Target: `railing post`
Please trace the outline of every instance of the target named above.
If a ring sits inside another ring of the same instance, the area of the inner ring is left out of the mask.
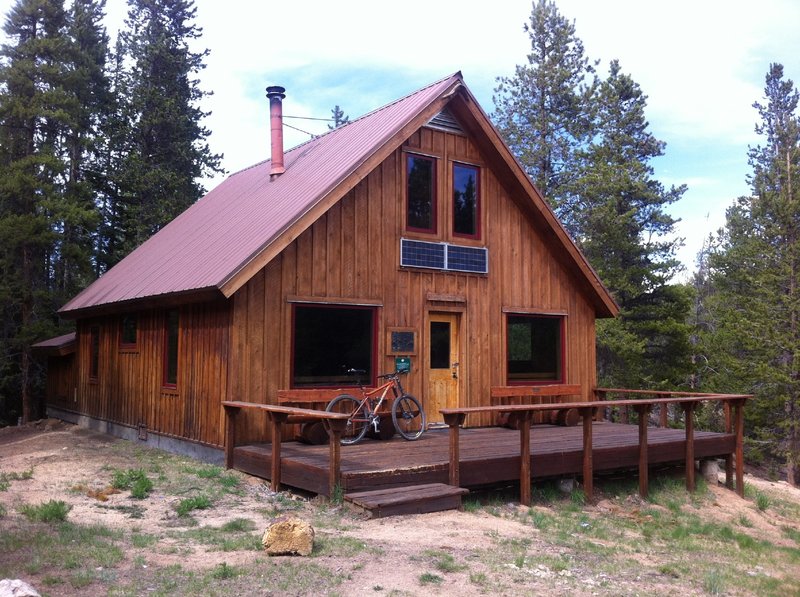
[[[639,479],[639,493],[642,498],[646,498],[649,492],[648,483],[648,421],[651,405],[647,404],[635,406],[637,411],[639,420],[639,461],[638,465]]]
[[[235,407],[224,405],[225,421],[225,465],[226,469],[231,469],[234,464],[235,432],[235,421],[240,409]]]
[[[341,478],[341,437],[346,428],[347,423],[347,419],[328,419],[323,422],[329,437],[329,498],[333,496],[335,492],[336,486],[340,484]]]
[[[268,411],[268,415],[271,423],[271,440],[272,444],[271,459],[271,490],[275,492],[279,490],[281,479],[281,425],[288,418],[288,414]]]
[[[686,444],[685,448],[686,472],[686,488],[691,492],[695,491],[695,477],[694,454],[694,422],[693,415],[695,406],[695,402],[682,402],[681,405],[685,414],[685,428]]]
[[[669,425],[668,417],[669,411],[669,407],[668,403],[661,403],[659,407],[659,426],[662,428],[667,428]],[[656,394],[657,398],[668,397],[668,395],[660,394]]]
[[[592,422],[594,411],[593,407],[579,408],[583,421],[583,477],[584,491],[587,501],[593,500],[593,454],[592,431]]]
[[[744,497],[744,482],[743,478],[744,474],[743,445],[743,432],[744,426],[743,413],[744,399],[739,399],[734,402],[734,422],[736,438],[735,443],[736,479],[736,492],[740,497]]]
[[[734,489],[734,484],[733,480],[734,476],[734,470],[733,453],[728,453],[725,458],[725,484],[728,489]],[[726,400],[723,402],[724,418],[724,428],[726,434],[733,434],[733,424],[731,414],[731,407],[730,402]]]
[[[525,506],[530,506],[531,500],[531,477],[530,454],[530,436],[532,411],[524,411],[519,413],[520,451],[520,503]]]
[[[466,413],[443,413],[444,422],[449,426],[449,484],[457,487],[460,483],[460,459],[459,428],[464,422],[466,417]]]

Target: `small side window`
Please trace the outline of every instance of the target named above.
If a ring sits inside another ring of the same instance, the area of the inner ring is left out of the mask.
[[[179,312],[176,308],[167,312],[165,318],[164,343],[163,387],[173,389],[177,388],[178,374],[178,366],[179,320]]]
[[[92,326],[90,329],[90,339],[89,362],[89,380],[96,382],[99,376],[99,363],[100,341],[100,326]]]
[[[136,314],[130,314],[123,316],[121,321],[120,334],[120,348],[127,349],[135,349],[137,345],[138,325],[138,319]]]
[[[453,165],[453,235],[474,238],[480,238],[480,205],[479,182],[479,168],[457,163]]]
[[[564,383],[563,351],[563,326],[564,318],[560,316],[528,315],[516,315],[508,314],[507,319],[507,382],[513,384]]]

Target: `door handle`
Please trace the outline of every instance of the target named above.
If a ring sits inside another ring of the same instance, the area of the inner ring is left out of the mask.
[[[454,379],[458,379],[458,370],[459,364],[460,363],[456,362],[451,365],[452,371],[452,378]]]

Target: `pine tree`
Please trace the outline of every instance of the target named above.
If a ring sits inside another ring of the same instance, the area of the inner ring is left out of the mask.
[[[596,115],[593,141],[584,149],[579,150],[581,168],[576,185],[575,221],[580,246],[621,307],[619,318],[598,322],[598,363],[601,382],[618,386],[639,387],[643,386],[672,388],[684,380],[688,370],[689,329],[685,321],[691,301],[686,288],[669,283],[681,266],[675,256],[679,243],[674,236],[675,221],[664,209],[680,198],[686,187],[665,189],[653,176],[652,159],[663,154],[665,144],[650,134],[645,114],[646,98],[639,86],[629,75],[623,74],[617,61],[611,61],[608,78],[599,84],[594,100]]]
[[[4,31],[12,43],[2,47],[0,74],[0,269],[0,303],[2,311],[2,376],[0,380],[3,411],[11,415],[19,413],[19,400],[23,420],[28,422],[36,413],[33,401],[34,371],[30,345],[50,328],[49,275],[55,259],[56,223],[63,210],[61,195],[65,179],[65,168],[59,153],[69,114],[69,99],[64,89],[65,70],[60,60],[70,48],[66,35],[67,15],[60,0],[18,0],[7,15]]]
[[[527,55],[528,65],[517,65],[514,77],[499,77],[494,98],[495,109],[493,119],[510,148],[525,168],[528,175],[555,209],[561,220],[572,234],[576,234],[573,184],[576,171],[577,151],[590,139],[592,124],[592,106],[590,100],[596,88],[594,67],[585,55],[582,41],[576,36],[574,24],[560,14],[555,3],[550,0],[535,0],[529,22],[524,28],[531,40],[531,52]]]
[[[193,0],[129,0],[129,10],[122,38],[126,58],[133,64],[127,76],[130,124],[130,147],[123,166],[124,175],[119,184],[120,199],[116,209],[124,234],[107,258],[110,266],[145,240],[202,196],[204,190],[199,181],[201,177],[222,171],[220,164],[221,156],[212,153],[207,142],[210,131],[201,124],[207,114],[198,107],[198,102],[209,93],[201,90],[196,76],[204,67],[204,59],[210,51],[193,52],[188,45],[201,36],[202,30],[192,23],[196,13]]]
[[[332,130],[350,122],[349,120],[349,116],[345,115],[343,111],[339,105],[335,105],[335,107],[331,110],[333,123],[328,125],[328,129]]]
[[[710,378],[707,384],[731,383],[733,391],[752,391],[757,398],[746,410],[748,426],[755,437],[771,447],[771,451],[785,459],[787,480],[794,485],[800,483],[800,342],[798,271],[800,264],[800,190],[797,183],[800,170],[800,121],[798,117],[798,93],[792,81],[785,78],[781,64],[772,64],[766,76],[765,103],[754,103],[761,119],[754,130],[764,138],[764,144],[749,149],[751,195],[739,198],[726,214],[726,224],[709,258],[710,278],[715,292],[708,302],[716,327],[706,338],[710,353],[725,374]]]

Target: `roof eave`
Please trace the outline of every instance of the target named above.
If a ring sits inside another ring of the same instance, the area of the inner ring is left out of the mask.
[[[125,300],[111,302],[74,309],[60,309],[58,313],[64,319],[74,320],[151,309],[167,309],[189,304],[204,302],[212,302],[227,299],[217,287],[202,288]]]

